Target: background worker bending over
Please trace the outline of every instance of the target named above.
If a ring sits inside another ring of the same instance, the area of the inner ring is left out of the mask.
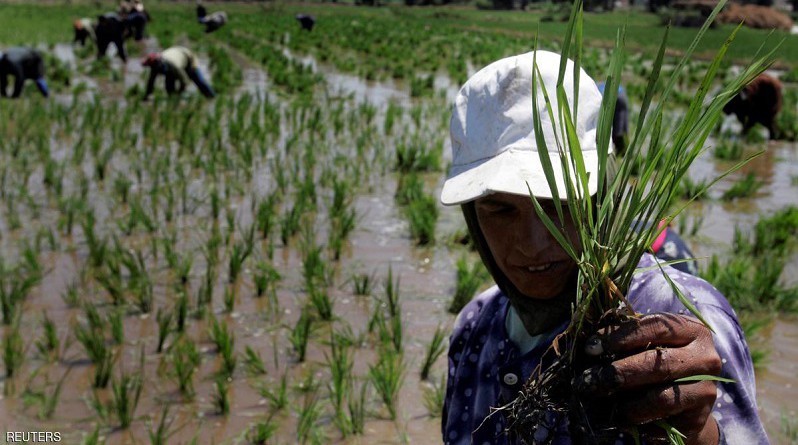
[[[143,65],[151,68],[144,98],[145,101],[153,91],[156,78],[160,74],[165,75],[165,86],[168,94],[181,93],[185,90],[189,78],[193,82],[204,96],[210,98],[215,97],[215,92],[202,75],[198,67],[196,56],[185,47],[175,46],[167,49],[160,53],[152,53],[145,58]],[[176,82],[180,84],[176,89]]]
[[[29,48],[19,47],[14,47],[0,53],[0,93],[3,97],[7,97],[8,74],[14,76],[14,89],[11,97],[16,98],[21,95],[23,84],[26,79],[31,79],[35,81],[37,87],[44,97],[49,97],[49,91],[44,77],[45,73],[44,63],[41,54],[37,51]]]

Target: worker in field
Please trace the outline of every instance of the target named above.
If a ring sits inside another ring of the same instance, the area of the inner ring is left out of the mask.
[[[294,17],[300,24],[303,30],[311,31],[315,25],[315,19],[313,16],[305,14],[298,14]]]
[[[147,100],[154,89],[155,81],[158,75],[164,74],[167,94],[182,93],[185,89],[189,79],[193,82],[204,96],[210,98],[214,97],[215,93],[198,68],[196,56],[188,49],[184,47],[176,46],[167,49],[160,53],[151,53],[143,60],[142,64],[150,69],[150,74],[143,100]]]
[[[628,100],[623,86],[619,85],[613,119],[612,134],[612,140],[616,154],[622,156],[625,152],[627,146],[628,130]],[[597,85],[602,95],[604,94],[605,83],[602,82]]]
[[[37,51],[30,48],[20,47],[13,47],[0,54],[0,94],[4,97],[8,97],[7,87],[9,74],[14,77],[14,88],[11,97],[16,98],[20,96],[23,88],[24,80],[29,79],[34,80],[37,87],[44,97],[49,97],[49,92],[48,87],[44,78],[45,72],[44,62],[41,54]]]
[[[196,10],[197,12],[197,19],[199,23],[205,25],[205,33],[210,33],[217,30],[226,24],[227,20],[227,14],[223,11],[219,11],[208,14],[206,9],[203,5],[201,1],[198,1]]]
[[[114,13],[107,13],[102,15],[98,16],[98,22],[94,29],[98,50],[97,59],[101,58],[105,56],[108,47],[112,42],[115,46],[118,54],[121,59],[126,62],[127,58],[124,45],[124,41],[126,30],[125,24],[118,14]]]
[[[73,43],[78,42],[81,46],[85,46],[86,40],[88,39],[92,42],[96,42],[95,32],[94,29],[94,25],[89,18],[76,19],[73,23],[74,35]]]
[[[149,15],[141,2],[134,2],[132,9],[123,18],[126,31],[126,36],[128,37],[132,36],[135,41],[141,41],[143,38],[146,25],[150,20]]]
[[[125,16],[133,10],[134,6],[133,7],[133,2],[125,0],[119,2],[118,14],[121,16]]]
[[[217,30],[226,24],[227,20],[227,14],[223,11],[217,11],[205,16],[201,23],[205,24],[205,33],[209,33],[213,32]]]
[[[743,134],[747,134],[755,124],[760,123],[768,129],[770,139],[776,139],[779,133],[776,122],[776,116],[782,108],[782,86],[779,80],[766,74],[761,74],[747,85],[733,98],[727,104],[723,110],[725,114],[735,114],[743,127]]]
[[[132,37],[137,41],[142,41],[144,34],[145,26],[151,19],[143,4],[140,0],[132,1],[126,1],[122,0],[119,5],[117,17],[122,22],[123,28],[123,38]]]
[[[198,0],[197,3],[196,9],[197,19],[199,23],[204,23],[204,20],[207,15],[207,10],[203,4],[201,0]]]

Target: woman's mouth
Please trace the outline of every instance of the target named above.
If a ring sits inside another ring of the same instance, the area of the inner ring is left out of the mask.
[[[554,266],[554,263],[545,263],[547,264],[532,266],[527,266],[527,271],[535,273],[539,272],[543,272],[548,270]]]

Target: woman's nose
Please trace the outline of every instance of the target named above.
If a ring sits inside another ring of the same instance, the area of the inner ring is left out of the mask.
[[[549,249],[554,239],[536,212],[534,208],[530,208],[529,211],[522,212],[517,221],[517,226],[513,228],[513,233],[517,234],[516,241],[516,248],[522,252],[525,256],[530,257],[536,256],[545,250]]]

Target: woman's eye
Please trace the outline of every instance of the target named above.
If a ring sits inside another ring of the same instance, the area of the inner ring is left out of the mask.
[[[553,201],[549,200],[544,200],[546,201],[539,201],[541,207],[543,211],[547,213],[553,212],[557,209]]]
[[[503,214],[512,212],[516,208],[510,205],[496,204],[491,204],[486,206],[485,211],[486,209],[489,213],[496,214]]]

